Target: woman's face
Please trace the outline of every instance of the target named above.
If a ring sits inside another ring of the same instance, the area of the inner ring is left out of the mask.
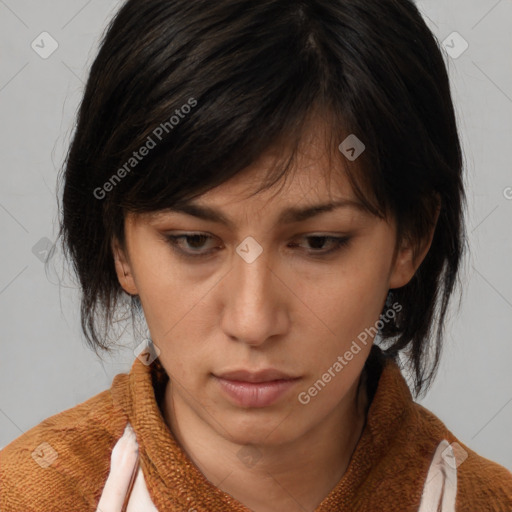
[[[394,262],[395,226],[354,205],[358,202],[345,176],[326,179],[329,160],[317,144],[311,141],[297,163],[296,171],[277,195],[272,189],[247,198],[271,161],[269,155],[229,181],[193,201],[197,213],[167,212],[126,217],[126,254],[116,249],[119,280],[128,293],[139,295],[154,344],[159,348],[161,361],[172,382],[172,400],[217,433],[238,443],[282,443],[299,437],[332,415],[357,382],[371,347],[372,338],[389,289],[401,287],[409,281],[418,265],[413,265],[410,248],[401,248]],[[300,215],[312,206],[341,200],[351,201],[346,206]],[[218,377],[243,369],[251,375],[232,375],[231,379],[261,382],[240,385]],[[255,374],[264,370],[274,370],[297,380],[262,385],[261,381],[281,379],[282,374]]]

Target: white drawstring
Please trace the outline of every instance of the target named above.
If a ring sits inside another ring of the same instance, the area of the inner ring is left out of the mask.
[[[437,447],[426,478],[420,505],[418,512],[456,512],[457,476],[457,460],[452,445],[446,440],[442,440]]]
[[[97,507],[96,512],[140,512],[158,512],[150,497],[141,467],[139,465],[138,451],[139,449],[135,434],[129,422],[123,434],[112,449],[110,471]],[[132,488],[130,484],[134,476],[135,478]]]

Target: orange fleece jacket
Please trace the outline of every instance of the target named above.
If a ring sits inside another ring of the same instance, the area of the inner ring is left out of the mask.
[[[149,367],[136,358],[129,373],[115,375],[111,388],[74,407],[48,418],[12,442],[0,452],[0,512],[14,512],[95,511],[109,473],[111,452],[129,422],[133,428],[139,448],[140,465],[151,500],[159,511],[236,512],[249,512],[248,508],[209,482],[177,443],[164,420],[159,407],[168,378],[157,358]],[[436,416],[414,401],[396,362],[384,357],[380,349],[374,346],[367,363],[370,404],[364,429],[351,458],[347,471],[335,487],[317,508],[316,512],[352,511],[365,512],[418,511],[427,477],[434,455],[442,440],[452,443],[457,442],[466,453],[454,450],[461,461],[460,453],[464,453],[464,459],[456,469],[456,512],[512,512],[512,474],[505,468],[480,456],[457,439]],[[424,505],[421,510],[431,510]]]

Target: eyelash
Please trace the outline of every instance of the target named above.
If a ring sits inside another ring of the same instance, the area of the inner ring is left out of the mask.
[[[189,259],[195,259],[206,258],[212,255],[217,250],[215,249],[201,253],[191,253],[179,248],[177,240],[184,239],[188,242],[190,239],[197,238],[212,239],[214,238],[206,234],[198,233],[196,234],[166,235],[166,238],[172,249],[178,253],[182,257]],[[350,239],[349,237],[340,237],[325,235],[311,235],[303,237],[305,239],[324,239],[333,243],[333,248],[326,251],[317,251],[309,252],[308,256],[315,258],[321,258],[332,254],[347,246]],[[297,247],[297,244],[292,245]]]

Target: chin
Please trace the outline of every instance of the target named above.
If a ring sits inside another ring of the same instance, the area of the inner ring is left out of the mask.
[[[219,420],[216,426],[219,434],[228,438],[231,442],[242,445],[278,446],[294,440],[294,439],[300,435],[301,425],[296,421],[294,421],[289,411],[283,410],[264,411],[260,410],[242,410],[236,413],[224,416],[221,421]],[[224,428],[218,429],[219,423]]]

